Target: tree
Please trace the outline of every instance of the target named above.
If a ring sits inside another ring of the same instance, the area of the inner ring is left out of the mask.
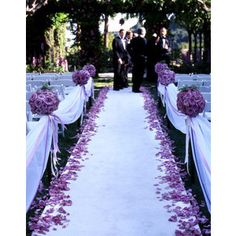
[[[27,55],[41,54],[40,47],[45,40],[44,36],[47,35],[48,42],[49,32],[45,33],[53,25],[53,21],[49,18],[57,13],[67,13],[71,23],[77,25],[75,33],[75,42],[78,49],[78,66],[81,66],[85,63],[93,63],[99,68],[101,52],[103,45],[107,46],[107,22],[108,16],[111,16],[118,12],[125,13],[129,15],[139,15],[142,22],[147,30],[147,37],[151,36],[153,32],[157,32],[162,25],[168,27],[169,22],[166,16],[173,12],[176,17],[176,22],[188,31],[189,39],[189,56],[194,55],[194,59],[196,60],[197,45],[200,44],[200,52],[204,47],[204,61],[210,64],[210,0],[135,0],[49,0],[28,0],[26,12],[27,16]],[[99,30],[99,21],[103,15],[105,23],[104,34],[104,41],[101,40],[101,36]],[[191,39],[194,34],[194,41]],[[35,30],[35,26],[40,29]],[[58,28],[55,32],[59,32]],[[59,54],[63,54],[62,50]],[[61,45],[63,44],[61,40]]]
[[[198,0],[185,0],[187,1],[180,0],[176,0],[176,8],[175,12],[176,16],[176,21],[187,30],[189,39],[189,59],[191,62],[192,58],[193,51],[192,42],[193,42],[192,37],[194,34],[194,62],[196,62],[197,42],[197,34],[201,35],[203,31],[204,37],[204,49],[205,53],[208,52],[206,61],[210,62],[210,54],[209,56],[210,48],[209,40],[210,16],[210,1]],[[202,36],[200,36],[200,40],[202,43]],[[200,44],[202,47],[201,43]]]
[[[32,15],[33,14],[39,9],[43,6],[45,6],[48,2],[48,0],[26,0],[26,16]]]

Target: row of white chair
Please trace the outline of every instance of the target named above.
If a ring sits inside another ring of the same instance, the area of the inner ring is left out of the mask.
[[[185,79],[190,80],[211,80],[211,75],[207,74],[192,74],[194,75],[186,74],[180,74],[176,73],[175,76],[176,79],[179,80],[187,80]]]
[[[42,74],[30,75],[26,75],[26,79],[27,81],[34,80],[47,80],[51,81],[52,80],[67,79],[71,79],[72,77],[72,73],[68,74]]]
[[[211,122],[211,102],[206,101],[205,107],[203,112],[203,116],[207,118],[209,122],[210,120]]]
[[[58,85],[63,84],[65,86],[75,86],[75,84],[71,78],[71,80],[61,79],[59,80],[50,81],[46,80],[34,80],[26,81],[26,85],[30,85],[29,84],[32,86],[43,86],[45,83],[49,85]]]
[[[201,92],[201,93],[203,96],[205,100],[205,101],[210,102],[211,102],[211,93],[209,92]]]
[[[60,101],[66,98],[65,97],[67,94],[68,96],[69,91],[67,90],[66,92],[66,89],[64,85],[62,84],[58,85],[54,85],[49,87],[58,95],[58,96],[60,100]],[[33,88],[32,86],[30,90],[26,90],[26,100],[27,102],[30,98],[32,94],[33,93],[37,91],[40,87],[34,86]]]
[[[210,87],[211,85],[211,81],[194,80],[178,80],[177,82],[177,86],[178,88],[186,86],[191,86],[193,85],[198,87],[202,86],[206,86]]]

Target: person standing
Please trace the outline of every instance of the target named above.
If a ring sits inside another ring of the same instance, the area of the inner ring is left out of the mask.
[[[133,84],[132,87],[132,91],[136,93],[142,92],[140,91],[140,87],[142,83],[145,70],[146,60],[146,37],[145,39],[146,32],[145,28],[142,27],[138,29],[138,36],[132,39],[131,41],[132,55],[131,54],[133,64],[132,79]]]
[[[147,80],[149,80],[151,82],[155,82],[157,78],[155,70],[155,64],[157,63],[158,55],[158,50],[156,42],[157,38],[157,34],[155,33],[154,33],[151,38],[147,41]]]
[[[133,37],[133,32],[130,30],[129,29],[126,33],[125,40],[126,38],[126,46],[127,56],[127,60],[125,66],[125,87],[128,87],[128,73],[131,71],[132,67],[131,55],[132,55],[131,41]]]
[[[112,43],[113,55],[113,63],[114,73],[113,90],[118,90],[123,88],[127,86],[125,84],[125,80],[124,76],[126,72],[125,71],[125,66],[127,63],[127,55],[125,37],[125,31],[124,29],[120,29],[119,34],[117,37],[115,37]]]
[[[156,44],[158,48],[158,56],[157,60],[158,62],[163,61],[167,64],[169,65],[170,63],[170,46],[169,41],[167,37],[167,29],[164,27],[163,26],[160,30],[160,37],[159,35],[156,41]]]

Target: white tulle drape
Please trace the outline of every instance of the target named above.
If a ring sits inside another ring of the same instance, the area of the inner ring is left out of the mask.
[[[41,117],[39,121],[35,127],[28,132],[26,139],[27,146],[26,149],[26,210],[29,210],[30,205],[34,198],[47,164],[50,153],[50,151],[54,152],[58,151],[57,147],[58,123],[66,124],[70,124],[74,122],[82,115],[85,102],[87,101],[89,96],[93,96],[93,80],[91,77],[88,82],[85,86],[77,86],[72,89],[70,93],[65,99],[61,101],[57,110],[50,115],[46,115]]]
[[[166,113],[169,119],[175,128],[179,130],[183,133],[186,134],[186,127],[185,120],[187,117],[187,116],[178,111],[176,101],[177,101],[177,97],[178,91],[176,86],[172,83],[167,86],[165,86],[161,84],[159,84],[158,89],[159,93],[162,95],[163,101],[165,105],[166,109]]]
[[[161,84],[158,85],[158,91],[164,105],[165,105],[166,111],[168,118],[174,127],[186,135],[186,147],[190,139],[192,149],[193,157],[199,179],[206,202],[209,212],[211,211],[211,155],[211,126],[209,121],[205,117],[198,115],[197,117],[191,118],[185,115],[178,111],[177,106],[177,98],[178,90],[176,86],[172,83],[167,86],[164,86]],[[186,155],[185,162],[188,162],[188,153],[186,150]]]

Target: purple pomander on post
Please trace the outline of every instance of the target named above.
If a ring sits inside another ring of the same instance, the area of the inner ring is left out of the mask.
[[[90,74],[91,77],[94,77],[96,74],[96,69],[94,65],[90,64],[85,64],[87,65],[84,65],[82,69],[85,70],[87,70]]]
[[[204,110],[205,106],[205,102],[204,98],[201,93],[197,88],[193,87],[184,87],[177,95],[177,107],[179,111],[186,115],[190,117],[195,117]]]
[[[174,83],[175,81],[175,75],[174,71],[169,70],[165,69],[166,70],[161,70],[158,74],[158,80],[162,85],[167,86],[171,83]]]
[[[169,70],[169,68],[167,64],[165,63],[156,63],[155,67],[155,71],[158,75],[160,71],[161,72],[163,70]]]
[[[49,115],[54,111],[58,109],[58,106],[60,101],[56,93],[52,91],[49,89],[41,89],[36,92],[32,94],[29,100],[29,104],[32,112],[33,114],[44,115]]]
[[[78,70],[73,73],[72,76],[73,81],[76,85],[80,85],[81,86],[86,84],[90,77],[90,73],[86,70],[82,69],[83,70]]]

